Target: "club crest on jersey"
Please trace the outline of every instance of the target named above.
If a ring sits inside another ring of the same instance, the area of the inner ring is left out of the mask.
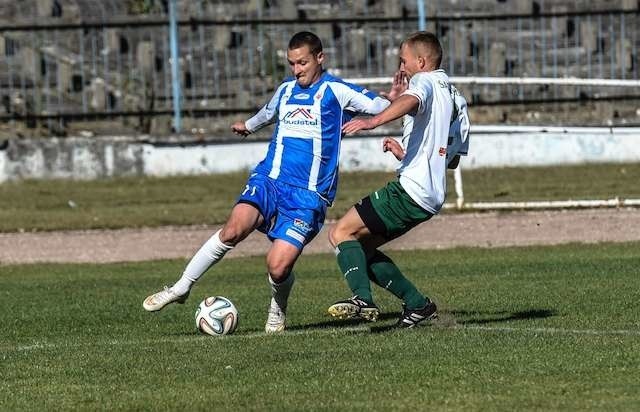
[[[445,156],[446,154],[446,148],[444,147],[440,147],[439,150],[439,155],[441,156]]]
[[[281,120],[282,123],[289,125],[318,126],[318,119],[314,117],[308,109],[301,107],[294,110],[290,111],[285,114]]]

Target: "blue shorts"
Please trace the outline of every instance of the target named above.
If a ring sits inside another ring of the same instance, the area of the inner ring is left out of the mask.
[[[287,184],[257,173],[252,173],[248,180],[244,191],[240,194],[237,203],[246,203],[252,205],[258,209],[264,218],[264,223],[257,229],[267,235],[270,240],[279,239],[286,241],[301,249],[317,235],[323,226],[326,214],[327,204],[316,192]]]

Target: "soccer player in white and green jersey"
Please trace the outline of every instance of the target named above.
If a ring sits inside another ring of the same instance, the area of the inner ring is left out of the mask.
[[[436,316],[436,305],[408,280],[390,258],[377,249],[380,245],[402,235],[439,212],[445,200],[447,165],[457,165],[460,154],[466,154],[468,142],[465,135],[451,150],[456,152],[447,154],[450,130],[457,130],[459,139],[460,127],[450,127],[459,119],[457,107],[464,105],[462,117],[466,117],[466,102],[449,83],[448,75],[440,68],[442,49],[436,36],[427,32],[418,32],[411,35],[402,43],[400,53],[400,69],[394,78],[394,83],[404,83],[406,88],[384,111],[370,118],[352,120],[342,127],[346,134],[374,128],[404,116],[402,144],[391,138],[384,138],[383,151],[390,151],[401,162],[397,170],[399,178],[364,198],[351,208],[329,231],[329,241],[336,249],[338,264],[353,294],[352,298],[337,302],[328,309],[331,315],[341,318],[358,317],[373,321],[377,319],[379,311],[372,298],[370,280],[402,299],[404,309],[396,326],[412,327],[422,321]],[[468,120],[461,129],[468,133]]]

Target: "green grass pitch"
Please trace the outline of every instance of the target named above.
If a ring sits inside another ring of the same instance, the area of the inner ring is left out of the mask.
[[[186,263],[180,260],[101,265],[34,265],[0,266],[0,410],[328,410],[640,410],[640,309],[639,243],[493,249],[462,249],[389,253],[404,271],[440,305],[441,315],[432,325],[401,331],[389,329],[396,319],[400,303],[380,289],[373,291],[383,313],[377,324],[333,320],[324,314],[327,306],[349,294],[331,255],[304,255],[297,267],[298,280],[291,297],[288,332],[275,337],[262,333],[269,295],[262,257],[225,260],[206,274],[185,305],[173,305],[156,314],[145,313],[140,304],[146,295],[174,279]],[[223,295],[233,300],[240,312],[239,328],[234,335],[218,338],[197,334],[193,318],[198,303],[206,295]]]
[[[145,227],[168,225],[219,224],[225,221],[236,198],[246,184],[247,172],[223,175],[207,176],[183,176],[163,178],[146,178],[138,177],[107,179],[94,181],[42,180],[0,183],[0,232]],[[556,167],[537,167],[463,170],[464,196],[466,202],[589,199],[640,198],[640,163],[632,164],[593,164]],[[334,205],[327,212],[328,219],[335,219],[343,215],[354,202],[382,186],[395,176],[393,172],[341,173],[339,188]],[[448,202],[455,202],[453,174],[448,175]]]

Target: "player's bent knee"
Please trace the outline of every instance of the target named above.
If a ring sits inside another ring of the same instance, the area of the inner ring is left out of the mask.
[[[234,226],[225,225],[225,226],[221,231],[219,235],[221,241],[227,245],[234,246],[245,238],[246,236],[243,231],[239,230]]]
[[[285,280],[292,270],[297,258],[298,254],[294,253],[288,253],[280,249],[271,249],[267,256],[267,268],[273,280],[277,282]]]
[[[335,234],[336,227],[335,225],[331,227],[330,227],[327,234],[329,242],[330,243],[332,247],[336,247],[337,245]]]
[[[291,266],[282,264],[272,263],[267,262],[267,266],[268,270],[271,277],[275,282],[280,282],[285,280],[288,276],[291,271]]]
[[[332,246],[335,247],[342,242],[348,240],[353,239],[354,235],[351,230],[347,227],[340,224],[339,220],[335,225],[330,228],[328,232],[329,241]]]

